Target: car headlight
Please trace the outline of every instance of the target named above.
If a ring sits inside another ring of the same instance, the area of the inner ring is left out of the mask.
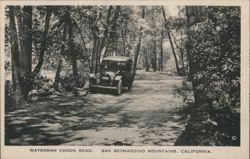
[[[94,73],[90,73],[89,76],[91,78],[95,78],[95,74]]]
[[[109,80],[109,77],[104,77],[103,75],[102,79],[105,80]]]
[[[117,76],[116,75],[115,80],[120,80],[121,78],[121,76]]]

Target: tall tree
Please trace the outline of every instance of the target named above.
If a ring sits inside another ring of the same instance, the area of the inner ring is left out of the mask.
[[[189,74],[188,74],[190,81],[191,79],[193,90],[194,95],[194,99],[196,102],[200,101],[200,96],[196,88],[197,88],[198,84],[194,79],[194,75],[197,71],[198,65],[196,68],[196,65],[192,59],[191,54],[191,41],[192,41],[190,33],[190,27],[198,21],[199,15],[198,13],[196,14],[191,13],[191,9],[192,10],[198,11],[197,10],[195,7],[191,6],[186,6],[187,25],[187,32],[188,40],[186,50],[187,48],[187,55],[189,63]]]
[[[77,86],[78,82],[78,72],[77,63],[76,58],[77,60],[77,55],[75,49],[74,49],[73,32],[74,30],[72,22],[71,13],[70,14],[71,10],[71,8],[70,7],[66,7],[65,21],[66,25],[65,23],[67,29],[66,36],[66,40],[68,45],[69,51],[68,49],[71,59],[71,61],[73,73],[73,79],[74,79],[73,83],[74,87]],[[73,90],[74,92],[74,89]]]
[[[47,39],[49,27],[51,15],[52,13],[52,7],[48,6],[46,8],[46,13],[45,22],[44,31],[42,35],[42,41],[40,47],[39,57],[38,62],[36,66],[33,71],[32,75],[33,77],[31,78],[35,79],[34,78],[39,72],[44,62],[44,54],[46,49],[47,43]]]
[[[159,70],[162,71],[163,71],[163,52],[164,38],[164,25],[162,25],[161,36],[161,42],[160,46],[161,44],[160,48],[161,46],[160,51],[160,55],[159,66]]]
[[[19,88],[20,85],[20,93],[17,93],[18,96],[21,96],[20,99],[27,99],[29,91],[30,91],[32,87],[31,81],[32,75],[31,77],[32,61],[32,7],[30,6],[25,6],[21,8],[17,8],[10,6],[9,5],[10,14],[9,18],[11,31],[10,33],[11,41],[13,40],[13,42],[11,42],[12,53],[13,65],[14,63],[13,68],[15,69],[16,75],[13,82]],[[14,20],[17,19],[17,22]],[[18,28],[15,27],[18,26]]]
[[[179,55],[182,67],[182,70],[181,75],[185,75],[185,67],[184,60],[183,45],[182,47],[183,43],[182,45],[183,41],[182,32],[181,33],[180,37],[181,36],[180,42],[181,40],[180,44],[181,45],[177,44],[177,39],[176,39],[174,34],[171,32],[171,34],[173,38],[174,43],[176,47],[179,51],[180,57]]]
[[[153,55],[152,59],[152,63],[153,71],[156,72],[157,68],[157,48],[156,33],[156,26],[155,22],[156,24],[155,15],[155,11],[153,7],[153,12],[152,19],[153,27],[152,25],[153,29],[152,27],[153,31],[153,52],[152,57]]]
[[[10,40],[11,50],[11,55],[12,73],[12,82],[14,87],[13,87],[15,94],[16,95],[14,99],[16,99],[16,103],[20,102],[22,99],[22,95],[21,86],[19,80],[20,82],[20,73],[18,69],[19,68],[20,68],[19,54],[20,54],[18,39],[17,29],[16,26],[15,15],[15,11],[14,6],[9,6],[9,26],[10,30],[9,35],[10,35],[10,39],[14,39],[12,40]]]
[[[101,32],[101,23],[100,23],[102,16],[102,14],[99,8],[95,8],[97,9],[94,12],[94,16],[90,18],[91,22],[91,32],[93,40],[92,58],[91,59],[91,70],[92,74],[93,72],[97,73],[99,70],[101,52],[100,54],[99,50],[101,42],[100,36]]]
[[[99,51],[101,55],[100,59],[102,59],[104,55],[105,51],[106,53],[106,47],[108,46],[106,46],[108,42],[108,35],[109,31],[110,23],[111,12],[113,7],[111,5],[108,10],[107,18],[106,21],[106,25],[103,37],[101,41],[101,42],[100,46]],[[103,52],[103,56],[102,54]]]
[[[109,56],[107,55],[112,55],[113,52],[117,50],[115,50],[116,48],[116,44],[115,46],[116,41],[117,37],[116,39],[117,33],[117,22],[120,12],[121,6],[116,6],[116,8],[114,12],[114,16],[112,22],[111,22],[112,24],[110,32],[109,30],[109,35],[107,49],[105,51],[104,57]]]
[[[141,27],[140,26],[139,32],[138,43],[137,41],[136,49],[134,57],[133,66],[133,73],[136,73],[137,63],[140,50],[141,47],[142,35],[143,28]],[[143,6],[142,9],[142,16],[141,14],[143,20],[145,16],[145,6]]]
[[[149,66],[148,53],[147,48],[144,47],[143,52],[144,50],[145,62],[145,68],[146,66],[145,71],[148,72],[149,71],[149,67],[151,66]]]
[[[53,85],[54,89],[57,90],[59,89],[58,86],[60,78],[60,74],[61,72],[63,59],[62,58],[62,54],[63,54],[65,50],[65,47],[62,43],[60,54],[58,58],[58,61],[56,73]]]
[[[59,89],[58,86],[60,78],[61,68],[62,70],[62,64],[63,60],[62,55],[65,54],[65,49],[66,45],[65,47],[66,41],[66,35],[67,29],[67,25],[64,21],[63,33],[63,37],[61,46],[59,55],[58,60],[57,68],[54,82],[53,86],[55,90],[58,90]]]
[[[177,74],[180,75],[180,71],[177,58],[173,44],[172,39],[170,33],[169,27],[167,25],[167,20],[164,8],[162,5],[162,12],[165,23],[165,25],[166,31],[168,36],[172,51],[174,56],[176,67]]]

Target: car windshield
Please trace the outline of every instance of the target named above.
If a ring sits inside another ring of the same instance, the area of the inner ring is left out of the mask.
[[[124,71],[122,70],[126,70],[126,62],[114,61],[104,61],[101,66],[104,71],[110,71],[117,72],[119,70]]]

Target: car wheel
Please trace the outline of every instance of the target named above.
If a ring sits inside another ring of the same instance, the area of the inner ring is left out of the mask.
[[[128,89],[129,92],[132,88],[132,84],[133,83],[129,84]]]
[[[95,88],[93,87],[92,86],[94,82],[93,80],[89,80],[89,92],[91,93],[95,93]]]
[[[121,78],[118,82],[117,88],[116,92],[118,96],[119,95],[121,94],[122,86],[122,81]]]
[[[91,93],[95,93],[95,89],[93,87],[89,87],[89,92]]]

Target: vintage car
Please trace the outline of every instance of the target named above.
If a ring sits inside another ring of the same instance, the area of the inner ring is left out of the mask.
[[[100,71],[98,73],[94,74],[90,74],[89,85],[90,91],[94,91],[98,89],[98,88],[105,89],[110,89],[115,90],[116,94],[120,95],[122,90],[122,89],[127,88],[127,91],[131,89],[134,78],[134,74],[132,72],[132,62],[131,58],[122,56],[108,56],[103,59],[100,67]]]

